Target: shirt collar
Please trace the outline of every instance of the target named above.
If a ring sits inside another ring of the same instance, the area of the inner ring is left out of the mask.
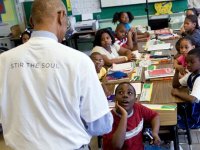
[[[56,35],[51,32],[45,31],[33,31],[31,35],[31,37],[45,37],[50,38],[54,40],[58,41],[58,38],[55,36]]]

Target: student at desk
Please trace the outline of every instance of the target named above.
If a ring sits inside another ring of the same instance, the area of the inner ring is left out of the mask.
[[[189,128],[200,128],[200,102],[199,104],[200,96],[200,48],[195,48],[189,52],[186,58],[187,64],[187,69],[191,72],[187,74],[182,78],[180,79],[178,78],[179,72],[176,68],[175,74],[173,80],[173,88],[171,92],[173,96],[176,96],[180,98],[184,101],[186,102],[190,102],[191,103],[187,104],[186,111],[188,119],[187,121],[188,121]],[[178,123],[179,128],[181,128],[185,129],[185,124],[183,119],[184,117],[182,112],[179,112]],[[181,86],[187,86],[190,92],[190,94],[183,92],[178,89]]]
[[[91,59],[94,63],[97,74],[100,81],[102,81],[104,76],[106,75],[107,71],[103,66],[104,66],[104,63],[103,58],[101,54],[97,52],[95,52],[91,54],[90,57]],[[107,88],[105,84],[106,83],[101,82],[101,84],[104,90],[104,92],[107,97],[111,95],[112,94]]]
[[[133,61],[135,57],[135,55],[129,50],[119,46],[115,41],[114,37],[110,31],[111,30],[105,29],[102,29],[98,30],[95,36],[94,44],[94,48],[93,48],[91,53],[97,52],[101,54],[102,54],[105,65],[106,66],[110,66],[114,63],[122,63],[130,61]]]
[[[132,40],[133,38],[134,30],[130,29],[129,31],[126,31],[125,25],[123,23],[119,23],[116,28],[115,33],[115,42],[121,46],[122,47],[132,50],[134,50],[135,44],[137,48],[137,43],[133,43],[136,42]]]
[[[115,91],[115,97],[116,105],[114,109],[112,111],[113,117],[114,119],[113,128],[111,132],[103,136],[103,149],[106,150],[115,150],[119,149],[124,150],[142,150],[144,149],[142,137],[142,131],[144,122],[150,122],[152,126],[152,135],[154,140],[154,144],[159,145],[160,143],[160,139],[158,135],[159,128],[160,124],[159,115],[154,111],[140,104],[135,102],[136,100],[136,92],[134,88],[131,84],[127,82],[123,82],[118,85]]]

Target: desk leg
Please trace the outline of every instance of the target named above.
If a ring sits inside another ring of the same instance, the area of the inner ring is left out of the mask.
[[[177,126],[173,126],[174,138],[174,150],[179,150],[179,143],[178,130]]]
[[[188,118],[187,115],[186,109],[186,105],[184,104],[185,105],[181,105],[184,111],[184,118],[186,130],[187,140],[188,138],[188,145],[190,146],[192,144],[191,133],[190,135],[190,130],[187,119]]]

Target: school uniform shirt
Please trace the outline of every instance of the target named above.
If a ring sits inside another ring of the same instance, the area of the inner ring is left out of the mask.
[[[103,55],[105,55],[109,58],[107,59],[111,59],[115,58],[120,57],[118,53],[119,49],[120,51],[120,46],[116,43],[115,43],[109,47],[111,47],[111,53],[109,52],[104,48],[100,46],[96,46],[93,48],[91,53],[97,52]]]
[[[121,38],[123,39],[117,39],[119,38],[115,37],[115,43],[119,44],[121,47],[126,47],[127,45],[127,41],[128,41],[127,37]]]
[[[128,116],[126,134],[124,144],[122,148],[122,150],[144,150],[142,135],[142,131],[144,122],[150,122],[157,114],[158,116],[157,112],[153,111],[150,109],[138,103],[135,103],[133,106],[133,113],[132,113],[129,115]],[[107,134],[103,135],[103,150],[114,150],[112,147],[111,142],[114,132],[117,130],[120,120],[121,119],[119,114],[117,114],[115,110],[112,110],[112,112],[114,119],[113,127],[111,132]]]
[[[98,74],[98,77],[100,81],[104,76],[105,76],[107,71],[106,70],[103,66]]]
[[[186,35],[190,35],[194,42],[196,48],[200,47],[200,29],[196,29],[191,33]]]
[[[123,23],[126,29],[126,31],[129,31],[131,29],[131,25],[128,23]]]
[[[92,135],[95,131],[100,134],[106,133],[110,131],[112,126],[112,114],[110,113],[108,103],[103,90],[96,74],[96,71],[93,63],[88,56],[69,47],[67,47],[59,43],[57,37],[52,33],[45,31],[34,31],[29,41],[22,45],[8,51],[0,55],[0,113],[5,141],[12,149],[19,150],[67,150],[78,149],[83,145],[89,143]],[[100,126],[97,130],[95,123]]]
[[[197,98],[197,101],[195,102],[199,102],[200,98],[200,77],[196,78],[196,79],[193,86],[192,90],[190,94],[191,95]],[[187,73],[185,76],[180,79],[179,80],[180,84],[183,86],[187,86],[187,82],[188,78],[191,73]]]
[[[178,64],[183,66],[184,67],[188,66],[187,65],[186,58],[184,55],[182,55],[177,58]]]

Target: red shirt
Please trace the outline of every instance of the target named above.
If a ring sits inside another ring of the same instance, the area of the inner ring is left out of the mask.
[[[159,115],[156,112],[138,103],[135,103],[133,107],[134,112],[132,115],[128,116],[126,133],[126,137],[122,150],[142,150],[144,149],[142,135],[143,123],[144,122],[142,121],[149,122],[157,115]],[[112,147],[111,143],[112,137],[118,126],[120,120],[120,116],[114,111],[112,109],[112,112],[114,120],[113,127],[111,132],[103,136],[103,150],[114,150]]]

